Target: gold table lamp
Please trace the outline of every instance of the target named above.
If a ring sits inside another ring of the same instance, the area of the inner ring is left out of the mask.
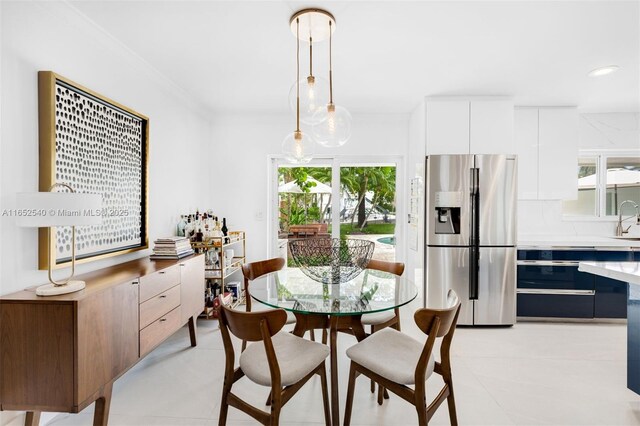
[[[75,227],[102,224],[102,196],[98,194],[77,193],[67,184],[57,183],[52,185],[48,192],[22,193],[17,194],[17,209],[25,213],[17,217],[17,226],[28,227],[48,228],[48,249],[51,250],[52,227],[61,226],[72,226],[72,234],[71,276],[61,281],[54,281],[52,274],[52,262],[49,260],[48,271],[48,276],[50,283],[41,286],[36,289],[36,294],[40,296],[49,296],[69,293],[85,289],[85,281],[72,280],[75,273],[76,250],[75,243]],[[57,188],[65,188],[70,192],[50,192]]]

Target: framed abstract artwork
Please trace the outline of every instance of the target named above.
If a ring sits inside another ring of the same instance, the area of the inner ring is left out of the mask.
[[[55,183],[64,183],[81,193],[97,193],[102,195],[103,204],[101,211],[81,212],[51,212],[55,214],[94,214],[102,216],[102,224],[76,228],[76,258],[79,263],[148,248],[148,146],[149,118],[50,71],[40,71],[38,75],[39,113],[39,191],[47,191]],[[49,242],[46,229],[39,229],[39,269],[47,269],[50,262],[53,267],[65,266],[71,259],[71,228],[57,228]]]

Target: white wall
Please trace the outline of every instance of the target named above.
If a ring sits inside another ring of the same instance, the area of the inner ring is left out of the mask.
[[[421,188],[418,209],[419,215],[418,222],[417,251],[407,246],[406,269],[407,277],[415,283],[421,292],[424,275],[424,248],[425,244],[424,237],[424,213],[425,155],[426,141],[425,137],[426,125],[426,118],[425,103],[421,102],[411,115],[409,122],[409,132],[407,152],[406,182],[415,177],[420,178]],[[408,238],[411,238],[411,231],[407,231]],[[409,203],[409,194],[407,197],[407,203]]]
[[[615,219],[570,219],[562,217],[562,201],[528,201],[520,200],[518,206],[518,234],[520,239],[525,239],[530,235],[602,236],[613,235],[615,227]],[[579,149],[620,150],[640,149],[640,113],[621,112],[619,113],[596,113],[580,114],[579,125]]]
[[[149,237],[151,242],[159,236],[173,235],[176,217],[187,206],[206,206],[212,197],[211,187],[207,186],[211,165],[202,154],[210,146],[211,134],[209,118],[171,82],[161,75],[148,64],[80,14],[71,5],[55,2],[1,2],[1,27],[2,58],[1,67],[2,95],[1,99],[0,202],[3,208],[11,206],[16,192],[38,191],[37,70],[51,70],[150,117],[149,214]],[[46,272],[37,270],[37,230],[16,227],[12,219],[0,217],[0,231],[3,237],[0,241],[0,295],[30,286],[47,282]],[[144,251],[80,266],[79,273],[149,254]]]
[[[248,262],[266,258],[268,254],[268,224],[267,219],[269,178],[268,173],[269,156],[276,156],[281,154],[281,144],[286,135],[295,129],[295,119],[293,115],[267,114],[216,114],[213,123],[213,139],[215,143],[210,146],[212,161],[213,178],[216,194],[211,206],[217,214],[227,218],[229,228],[235,230],[243,230],[247,232],[247,252]],[[318,147],[315,155],[364,156],[379,156],[382,162],[390,156],[404,156],[407,143],[408,115],[365,115],[353,114],[352,136],[348,143],[341,148],[331,149]],[[407,216],[398,214],[398,221]],[[258,213],[262,215],[262,220],[257,219]],[[404,179],[402,175],[397,179]]]

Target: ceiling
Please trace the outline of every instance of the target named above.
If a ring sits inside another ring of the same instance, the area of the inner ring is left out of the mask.
[[[295,79],[295,39],[288,28],[289,17],[297,10],[306,7],[323,7],[334,14],[337,22],[333,50],[335,101],[353,111],[363,113],[407,113],[413,110],[424,96],[449,95],[505,95],[514,97],[516,105],[576,105],[584,111],[640,111],[639,37],[640,5],[638,1],[539,1],[403,2],[397,1],[305,2],[237,1],[75,1],[74,6],[186,91],[192,97],[215,112],[283,112],[288,110],[288,92]],[[314,45],[314,74],[327,75],[328,44],[324,42]],[[591,69],[610,64],[620,65],[621,69],[614,74],[597,78],[586,76]],[[307,50],[303,44],[301,75],[307,71]]]

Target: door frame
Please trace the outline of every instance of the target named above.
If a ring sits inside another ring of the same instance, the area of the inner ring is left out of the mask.
[[[376,155],[355,156],[351,155],[338,155],[332,156],[328,155],[314,158],[303,167],[325,166],[330,165],[332,169],[332,194],[339,194],[340,167],[353,165],[364,166],[396,165],[396,208],[395,239],[396,261],[405,263],[406,255],[406,221],[407,215],[406,206],[404,157],[399,155],[386,156]],[[269,155],[267,162],[267,187],[267,251],[269,259],[278,255],[277,234],[279,230],[278,197],[278,187],[277,170],[280,165],[292,165],[286,161],[282,155]],[[340,197],[332,196],[332,237],[338,238],[340,225],[338,212],[340,208]]]

